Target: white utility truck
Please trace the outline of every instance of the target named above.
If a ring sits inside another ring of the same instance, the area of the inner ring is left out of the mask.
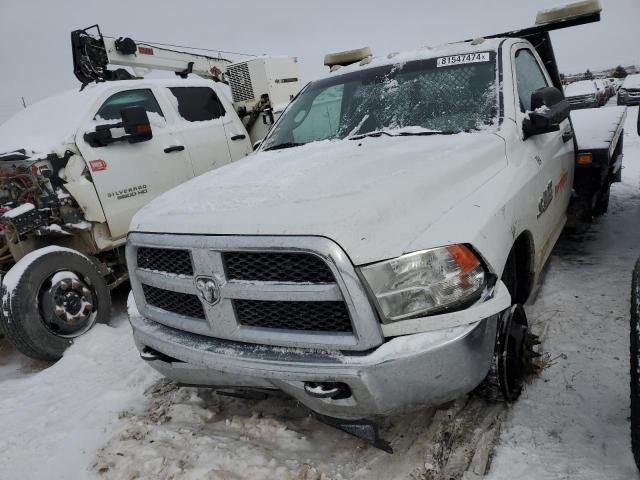
[[[1,332],[23,353],[37,359],[56,360],[74,338],[88,330],[95,322],[108,321],[110,313],[109,290],[127,279],[123,248],[132,216],[156,196],[190,179],[251,154],[253,142],[261,139],[298,90],[297,59],[289,57],[261,57],[233,63],[225,59],[178,51],[121,38],[103,37],[96,25],[97,35],[87,29],[72,32],[74,72],[84,87],[34,104],[0,126],[0,267],[5,273],[3,281]],[[137,77],[149,69],[172,71],[185,78],[191,72],[204,79],[183,78],[152,80]],[[123,69],[109,70],[109,65],[133,66],[135,76]],[[225,89],[229,89],[234,101],[227,100]]]
[[[375,418],[448,401],[477,388],[512,402],[519,396],[525,376],[531,371],[537,340],[529,331],[523,306],[566,222],[570,203],[581,206],[574,212],[586,219],[605,210],[610,183],[619,178],[625,108],[581,110],[590,116],[573,122],[563,93],[548,31],[600,20],[600,6],[596,0],[539,13],[535,27],[413,52],[371,57],[368,48],[326,56],[331,73],[305,87],[277,121],[253,157],[203,175],[157,198],[133,217],[126,250],[132,290],[130,317],[134,338],[144,360],[171,379],[191,385],[203,385],[230,392],[282,390],[310,408],[322,420],[388,449],[377,433]],[[584,146],[579,131],[590,129]]]

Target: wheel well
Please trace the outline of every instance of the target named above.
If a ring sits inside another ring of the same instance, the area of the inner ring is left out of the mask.
[[[510,253],[514,255],[516,274],[516,286],[512,301],[514,303],[524,304],[530,296],[533,287],[534,273],[534,248],[533,239],[529,231],[525,231],[515,240]]]

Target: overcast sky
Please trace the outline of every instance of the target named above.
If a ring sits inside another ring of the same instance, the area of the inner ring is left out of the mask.
[[[285,54],[299,57],[302,81],[306,82],[324,73],[323,56],[326,52],[368,46],[378,55],[429,45],[435,45],[532,25],[537,10],[564,4],[568,0],[394,0],[326,0],[316,1],[294,0],[233,0],[226,2],[207,0],[108,0],[0,0],[0,123],[21,108],[21,97],[32,103],[54,93],[80,86],[72,73],[70,34],[71,30],[99,23],[104,34],[115,36],[129,36],[135,39],[259,54]],[[640,64],[640,0],[602,0],[603,14],[602,22],[552,33],[557,58],[561,71],[568,73],[627,64]]]

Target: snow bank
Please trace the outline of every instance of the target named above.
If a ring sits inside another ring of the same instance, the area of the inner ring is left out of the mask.
[[[9,369],[0,369],[1,380],[0,411],[0,478],[13,479],[86,479],[96,451],[123,421],[118,417],[123,408],[133,409],[146,403],[142,393],[152,383],[158,379],[158,375],[141,361],[132,339],[130,327],[123,315],[113,321],[114,328],[99,324],[69,348],[60,361],[46,369],[29,375],[19,375]],[[8,348],[3,342],[2,349]]]

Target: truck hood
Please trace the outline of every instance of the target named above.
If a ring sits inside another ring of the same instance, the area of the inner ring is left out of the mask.
[[[401,255],[412,241],[449,210],[461,202],[506,166],[504,141],[495,134],[482,132],[451,135],[364,138],[360,140],[323,141],[292,148],[258,153],[192,180],[160,196],[138,212],[132,221],[131,231],[163,233],[249,235],[311,235],[331,238],[344,249],[356,266]]]

